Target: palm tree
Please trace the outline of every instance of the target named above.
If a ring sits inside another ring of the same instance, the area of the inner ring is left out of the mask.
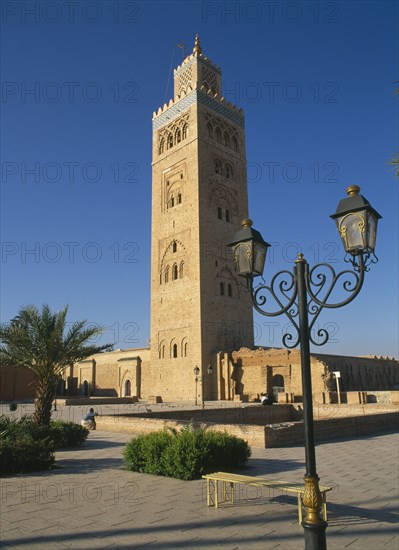
[[[90,339],[103,333],[104,329],[100,327],[86,327],[87,321],[74,322],[68,330],[66,320],[68,305],[60,312],[52,312],[48,305],[43,305],[41,313],[35,306],[28,306],[21,309],[16,317],[8,324],[0,324],[0,360],[2,365],[11,366],[22,366],[33,372],[36,380],[36,390],[35,411],[33,417],[34,423],[46,425],[50,424],[52,404],[56,394],[58,380],[66,368],[96,353],[112,350],[112,344],[97,346],[88,344]]]

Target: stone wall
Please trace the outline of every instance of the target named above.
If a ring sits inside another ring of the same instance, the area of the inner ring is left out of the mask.
[[[135,348],[137,349],[118,350],[111,352],[97,354],[91,358],[76,364],[65,373],[66,388],[66,393],[71,396],[77,395],[89,397],[93,396],[102,397],[125,397],[129,396],[126,392],[130,392],[130,396],[141,397],[142,374],[142,370],[148,366],[150,353],[149,348]],[[87,395],[85,395],[85,387],[87,390]]]
[[[302,380],[300,354],[298,350],[275,349],[267,349],[259,348],[254,350],[242,349],[232,353],[232,359],[234,366],[234,377],[236,381],[236,393],[253,397],[263,392],[272,393],[274,386],[282,387],[281,380],[284,388],[284,392],[291,396],[296,396],[298,401],[302,395]],[[327,367],[316,358],[311,355],[312,384],[313,393],[320,393],[327,390],[325,380],[328,375]]]
[[[315,443],[343,437],[354,438],[363,435],[376,433],[377,434],[392,430],[397,430],[399,415],[396,411],[391,413],[370,415],[358,417],[336,418],[316,421],[314,424],[315,436]],[[301,422],[285,426],[281,425],[267,426],[265,432],[266,447],[271,448],[304,444],[304,424]]]
[[[363,404],[365,405],[357,404],[314,404],[313,411],[314,420],[340,418],[359,417],[373,415],[382,415],[386,413],[399,413],[399,408],[397,404],[388,404],[390,403],[382,404],[375,403],[371,404]],[[300,404],[295,407],[301,408]]]
[[[197,422],[198,426],[217,431],[225,431],[232,435],[242,438],[248,442],[251,446],[267,448],[300,445],[304,445],[304,427],[303,422],[294,422],[264,426],[240,424],[221,424],[209,422]],[[396,411],[391,413],[370,415],[360,417],[336,418],[329,420],[320,420],[315,422],[315,443],[347,436],[352,438],[363,435],[382,432],[397,429],[399,415]],[[189,425],[189,421],[179,420],[181,421],[127,416],[103,416],[97,418],[97,429],[137,435],[151,433],[169,428],[178,430]]]
[[[336,371],[340,372],[341,376],[339,384],[341,391],[377,391],[399,389],[399,368],[398,361],[393,358],[373,357],[357,357],[321,354],[314,354],[311,356],[318,360],[325,365],[329,373]],[[327,389],[334,391],[336,390],[336,379],[330,375],[326,381]]]
[[[151,418],[137,418],[118,416],[105,416],[97,418],[97,429],[122,433],[130,433],[133,435],[140,435],[162,430],[169,428],[178,430],[188,426],[191,422],[180,420],[182,421],[167,420]],[[200,422],[198,426],[222,432],[226,431],[230,434],[241,438],[247,441],[251,446],[258,447],[265,447],[265,430],[264,426],[249,425],[241,424],[223,424]]]
[[[246,407],[237,407],[233,408],[221,407],[199,410],[198,409],[190,410],[156,411],[147,413],[138,413],[129,415],[129,419],[134,417],[165,419],[180,421],[210,422],[221,424],[246,424],[261,425],[291,421],[297,418],[298,411],[292,405],[270,406],[263,406],[259,404]]]
[[[0,366],[0,401],[7,401],[30,400],[34,398],[35,394],[35,378],[32,372],[27,369],[20,367],[12,367]]]
[[[312,390],[315,397],[319,402],[332,399],[337,390],[337,383],[333,373],[338,371],[342,375],[339,382],[342,401],[347,400],[347,395],[353,392],[366,392],[370,395],[375,394],[377,402],[387,398],[378,392],[393,390],[399,388],[399,368],[398,361],[389,358],[337,356],[318,354],[311,354]],[[292,350],[267,348],[249,349],[243,348],[232,353],[233,377],[235,385],[235,393],[246,397],[250,400],[256,398],[262,392],[272,393],[274,388],[283,394],[279,398],[279,402],[297,402],[302,400],[302,382],[300,352],[296,349]],[[354,395],[349,395],[349,402],[361,402],[361,398]]]

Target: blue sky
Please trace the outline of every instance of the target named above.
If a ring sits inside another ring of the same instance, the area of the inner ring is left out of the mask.
[[[76,3],[59,1],[21,2],[2,1],[1,194],[1,319],[8,322],[22,305],[49,303],[54,310],[70,304],[69,320],[84,319],[107,327],[102,341],[114,341],[117,348],[147,346],[149,337],[151,197],[151,113],[172,97],[173,74],[169,70],[181,63],[182,51],[175,44],[184,42],[189,54],[198,31],[204,53],[223,70],[223,96],[245,110],[250,214],[255,226],[274,247],[265,277],[291,267],[298,251],[302,251],[309,262],[332,261],[336,270],[346,266],[334,222],[330,218],[349,184],[357,184],[381,216],[376,252],[380,260],[367,275],[362,293],[346,308],[322,312],[318,328],[331,328],[332,341],[316,351],[337,354],[398,356],[398,182],[387,162],[398,148],[397,119],[399,98],[393,94],[398,76],[398,9],[395,2],[136,2],[109,0]],[[254,316],[256,344],[281,347],[281,334],[288,321]]]

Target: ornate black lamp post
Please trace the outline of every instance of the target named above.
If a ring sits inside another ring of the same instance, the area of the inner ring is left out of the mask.
[[[200,373],[200,369],[197,365],[194,369],[195,380],[196,390],[195,405],[199,404],[198,403],[198,393],[197,388],[199,380],[201,383],[201,392],[202,408],[204,408],[204,383],[203,376],[199,377]],[[213,368],[211,364],[209,364],[207,370],[208,375],[211,375],[213,372]]]
[[[377,225],[380,215],[359,192],[360,188],[356,186],[351,186],[346,190],[348,197],[340,201],[336,213],[331,216],[335,221],[346,252],[345,260],[352,264],[353,270],[348,269],[336,274],[334,269],[328,264],[322,263],[310,268],[302,253],[298,255],[293,272],[283,270],[274,275],[269,285],[262,284],[254,288],[253,281],[254,277],[262,275],[269,243],[265,242],[259,232],[252,228],[252,221],[247,219],[242,222],[242,227],[234,236],[233,241],[229,244],[232,248],[238,274],[246,278],[254,307],[262,315],[271,316],[286,315],[292,324],[293,330],[284,334],[282,340],[285,347],[290,348],[300,345],[305,436],[306,473],[304,478],[305,488],[303,499],[306,515],[302,523],[305,535],[305,550],[326,550],[325,532],[327,524],[321,517],[322,503],[316,466],[314,435],[310,355],[310,342],[316,345],[324,345],[329,339],[328,331],[324,328],[317,330],[317,337],[313,337],[312,330],[319,315],[324,308],[338,308],[350,303],[359,293],[363,285],[365,272],[369,270],[370,263],[378,262],[374,254]],[[333,301],[333,289],[341,286],[346,298],[339,302]],[[266,310],[272,301],[273,308]]]

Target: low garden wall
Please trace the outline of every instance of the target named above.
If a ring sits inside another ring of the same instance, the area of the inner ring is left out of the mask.
[[[294,406],[290,404],[274,406],[264,406],[260,404],[255,404],[238,407],[230,407],[224,403],[219,404],[221,405],[213,408],[197,409],[183,410],[185,409],[165,410],[155,410],[151,412],[134,412],[124,415],[133,417],[138,416],[142,418],[151,418],[189,421],[224,424],[242,424],[263,425],[274,423],[278,423],[301,419],[301,411]]]
[[[62,397],[56,399],[58,404],[63,405],[89,405],[94,407],[99,406],[103,404],[131,404],[136,403],[140,400],[136,397],[123,397],[119,398],[111,397],[96,397],[70,397],[66,398]]]
[[[271,423],[264,425],[236,423],[228,423],[205,421],[196,418],[195,424],[217,431],[225,431],[232,435],[242,438],[255,447],[277,447],[290,446],[304,443],[304,430],[303,421]],[[341,417],[337,416],[330,419],[316,420],[314,424],[316,442],[324,441],[342,437],[356,437],[360,435],[372,434],[397,429],[399,418],[398,411],[378,414],[366,414],[362,416]],[[133,415],[117,415],[113,416],[100,416],[97,420],[98,429],[102,430],[129,433],[133,435],[140,435],[169,428],[178,430],[189,425],[193,420],[176,420],[165,418],[152,418]]]
[[[102,416],[96,418],[97,429],[122,433],[130,433],[133,435],[140,435],[163,430],[169,428],[179,430],[190,425],[191,421],[182,420],[178,421],[161,419],[126,416]],[[259,425],[229,424],[196,422],[197,425],[217,431],[225,431],[231,435],[234,435],[247,441],[251,446],[258,447],[265,447],[265,427]]]
[[[389,413],[399,412],[399,406],[392,404],[369,403],[367,404],[314,404],[313,409],[314,420],[318,420],[348,417],[359,417],[371,415],[377,415]],[[301,409],[301,404],[295,404],[296,408]]]
[[[386,431],[397,430],[399,423],[399,412],[390,412],[390,413],[341,418],[336,418],[314,421],[315,443],[334,439],[342,437],[357,437],[361,435],[366,435],[382,433]],[[280,447],[304,444],[304,429],[303,422],[297,422],[288,426],[280,425],[265,426],[265,437],[266,447]]]

